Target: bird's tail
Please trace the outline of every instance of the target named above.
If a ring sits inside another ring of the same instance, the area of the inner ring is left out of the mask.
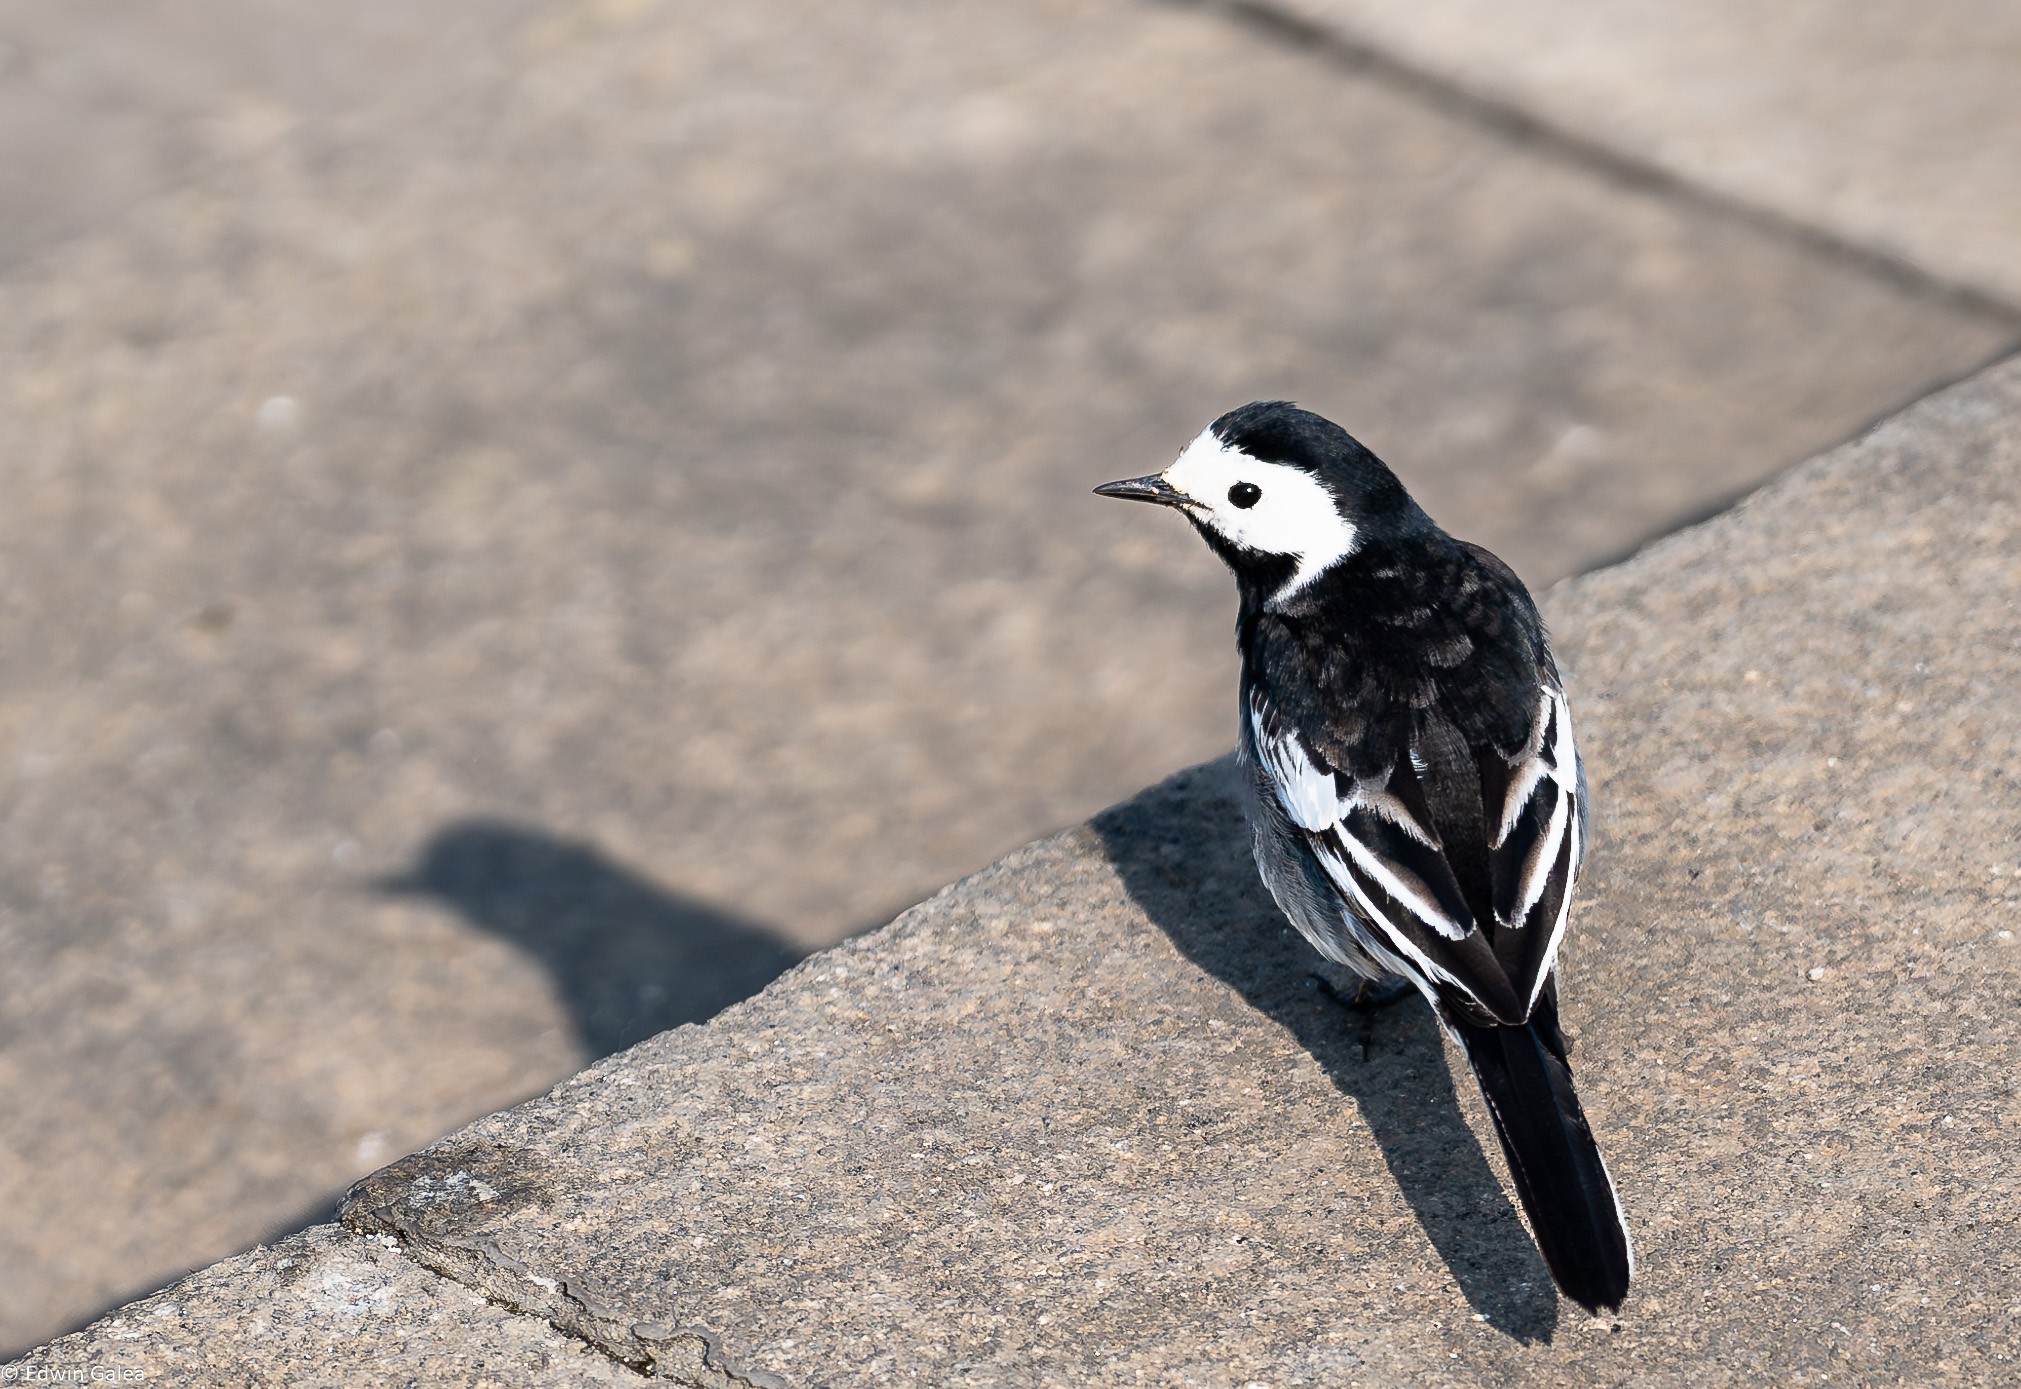
[[[1456,1027],[1489,1108],[1521,1202],[1538,1245],[1557,1284],[1569,1298],[1593,1312],[1619,1307],[1627,1291],[1634,1266],[1630,1241],[1613,1186],[1576,1095],[1553,1000],[1547,991],[1528,1023],[1518,1026],[1478,1025],[1461,1020]]]

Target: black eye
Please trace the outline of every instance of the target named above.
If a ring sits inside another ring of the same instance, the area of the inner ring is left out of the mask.
[[[1252,507],[1259,501],[1262,494],[1259,487],[1250,482],[1239,482],[1231,487],[1227,495],[1230,502],[1238,508],[1245,509]]]

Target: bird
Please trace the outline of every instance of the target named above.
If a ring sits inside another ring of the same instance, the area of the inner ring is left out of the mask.
[[[1102,484],[1096,494],[1176,508],[1234,574],[1239,596],[1239,760],[1254,863],[1279,909],[1322,956],[1407,999],[1413,987],[1466,1056],[1483,1095],[1534,1239],[1560,1290],[1592,1314],[1621,1307],[1633,1275],[1633,1248],[1619,1198],[1577,1095],[1558,1012],[1557,960],[1588,835],[1588,793],[1563,686],[1539,609],[1514,571],[1487,549],[1453,538],[1429,517],[1386,463],[1334,422],[1286,401],[1255,401],[1218,417],[1161,473]]]

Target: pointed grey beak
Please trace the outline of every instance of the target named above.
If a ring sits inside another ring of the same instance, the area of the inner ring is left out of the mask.
[[[1139,501],[1168,506],[1184,506],[1190,501],[1188,497],[1165,481],[1161,475],[1151,475],[1143,477],[1116,481],[1103,484],[1093,489],[1096,495]]]

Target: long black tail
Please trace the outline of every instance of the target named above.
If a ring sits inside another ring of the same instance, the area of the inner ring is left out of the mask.
[[[1547,992],[1529,1022],[1521,1026],[1481,1026],[1461,1021],[1457,1028],[1492,1115],[1521,1202],[1546,1263],[1564,1294],[1590,1311],[1618,1308],[1627,1292],[1633,1268],[1630,1241],[1611,1182],[1576,1095],[1553,1000]]]

